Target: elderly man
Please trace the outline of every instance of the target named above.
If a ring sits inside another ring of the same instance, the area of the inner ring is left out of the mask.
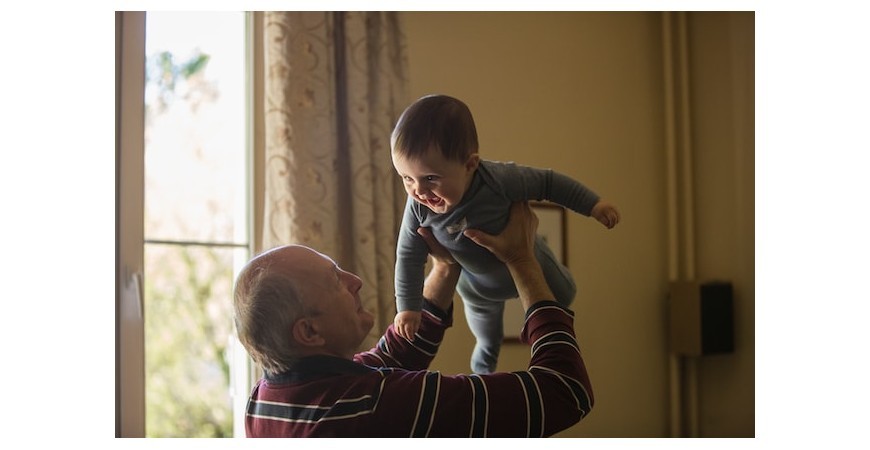
[[[391,325],[374,349],[355,354],[373,324],[373,316],[362,308],[358,293],[363,283],[357,276],[339,268],[331,258],[304,246],[283,246],[255,256],[241,272],[235,285],[235,320],[239,338],[264,375],[251,393],[246,416],[246,430],[248,437],[543,437],[566,429],[587,415],[593,404],[592,390],[573,330],[573,313],[555,302],[532,250],[537,220],[526,203],[515,203],[508,226],[498,237],[475,230],[466,230],[466,236],[489,250],[508,265],[527,317],[520,339],[532,347],[528,371],[479,375],[446,376],[427,370],[452,319],[453,294],[461,269],[425,229],[420,230],[430,247],[433,265],[424,287],[425,306],[422,324],[413,341],[401,338]]]

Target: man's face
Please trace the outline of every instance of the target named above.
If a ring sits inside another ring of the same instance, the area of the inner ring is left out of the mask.
[[[281,263],[297,281],[307,318],[320,336],[324,339],[323,349],[330,355],[351,359],[373,326],[374,322],[373,315],[362,308],[359,292],[363,282],[355,275],[339,268],[333,260],[327,256],[303,246],[290,246],[283,249],[286,258],[281,258]]]
[[[465,162],[452,161],[445,158],[437,148],[433,147],[418,159],[411,159],[393,154],[393,160],[394,168],[402,179],[406,191],[411,198],[438,214],[443,214],[451,210],[460,203],[469,185],[479,161],[478,154],[474,154]]]

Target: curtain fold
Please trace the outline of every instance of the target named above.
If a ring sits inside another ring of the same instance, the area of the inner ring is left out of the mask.
[[[265,176],[263,249],[291,243],[306,245],[332,257],[344,268],[360,275],[364,284],[360,294],[365,307],[375,314],[375,325],[364,346],[371,347],[392,320],[395,312],[393,279],[396,240],[405,194],[391,164],[389,138],[392,126],[407,103],[407,60],[400,20],[397,12],[265,12],[264,16]]]

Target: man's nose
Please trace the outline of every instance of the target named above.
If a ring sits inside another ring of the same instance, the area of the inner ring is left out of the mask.
[[[360,290],[362,286],[362,282],[361,278],[354,274],[349,274],[351,275],[351,279],[350,286],[353,292],[356,292]]]

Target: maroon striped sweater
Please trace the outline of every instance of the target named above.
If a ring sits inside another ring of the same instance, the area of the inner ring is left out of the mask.
[[[390,326],[375,348],[355,355],[354,361],[328,356],[314,356],[301,359],[287,372],[262,378],[251,392],[246,415],[246,432],[248,437],[545,437],[568,428],[585,417],[593,406],[593,393],[573,330],[573,313],[554,302],[537,302],[529,311],[521,337],[522,341],[531,345],[531,357],[527,371],[481,375],[446,376],[427,369],[435,354],[446,329],[452,325],[452,310],[446,313],[426,301],[424,305],[423,322],[413,343],[401,338]]]

